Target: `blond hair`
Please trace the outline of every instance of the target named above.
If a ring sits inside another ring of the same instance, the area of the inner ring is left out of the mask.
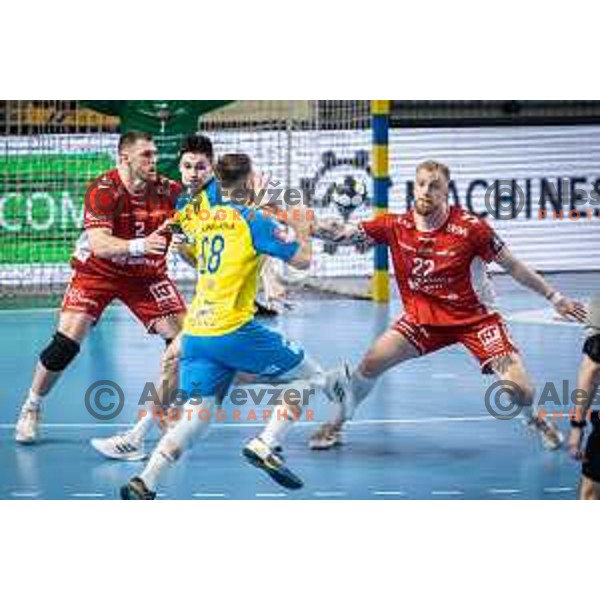
[[[425,170],[431,172],[435,172],[443,174],[445,178],[449,183],[450,179],[450,171],[448,167],[444,164],[433,160],[429,160],[423,162],[418,165],[416,171]]]

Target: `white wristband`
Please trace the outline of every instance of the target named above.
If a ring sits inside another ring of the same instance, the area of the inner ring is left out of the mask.
[[[556,291],[557,292],[552,293],[548,299],[553,305],[556,305],[564,299],[564,297],[560,292]]]
[[[144,238],[137,238],[129,241],[129,254],[134,257],[144,256]]]

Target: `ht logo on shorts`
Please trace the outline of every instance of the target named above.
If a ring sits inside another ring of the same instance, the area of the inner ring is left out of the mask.
[[[497,325],[492,325],[484,328],[480,330],[477,334],[479,339],[486,350],[487,351],[493,350],[495,346],[498,346],[500,350],[502,347],[502,338],[500,330]]]
[[[149,287],[150,292],[160,309],[167,309],[174,304],[177,306],[177,297],[174,291],[173,286],[169,281],[161,281],[161,282],[154,284]]]

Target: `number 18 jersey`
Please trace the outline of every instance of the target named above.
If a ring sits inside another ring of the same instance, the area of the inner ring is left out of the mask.
[[[196,203],[186,208],[187,214],[184,230],[193,241],[197,264],[198,281],[195,295],[186,317],[183,330],[186,334],[200,336],[216,336],[231,333],[254,318],[254,302],[257,290],[257,281],[261,255],[266,254],[288,262],[300,248],[292,230],[276,221],[259,210],[235,204],[216,198],[209,202]]]

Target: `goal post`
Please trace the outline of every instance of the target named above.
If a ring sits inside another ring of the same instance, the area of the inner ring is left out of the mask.
[[[389,168],[389,128],[390,100],[372,100],[371,104],[372,118],[372,161],[373,183],[373,197],[374,217],[387,212],[389,207],[389,189],[390,185]],[[389,264],[387,247],[383,245],[377,245],[374,250],[373,280],[372,289],[373,300],[377,302],[388,302],[390,298],[389,279]]]

